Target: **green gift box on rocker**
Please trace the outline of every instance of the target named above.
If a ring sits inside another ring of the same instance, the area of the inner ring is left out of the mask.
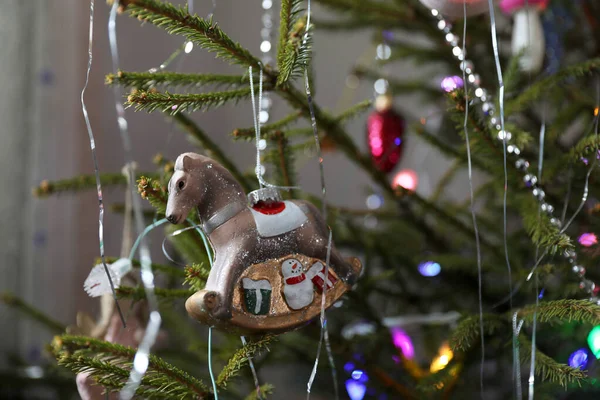
[[[255,315],[265,315],[269,313],[272,289],[268,280],[259,280],[255,281],[249,278],[244,278],[242,281],[244,300],[245,307],[247,311]]]

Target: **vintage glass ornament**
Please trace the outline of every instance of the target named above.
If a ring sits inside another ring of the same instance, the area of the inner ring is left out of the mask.
[[[210,158],[193,153],[184,153],[176,159],[173,175],[169,182],[169,194],[166,212],[167,219],[174,224],[183,223],[192,209],[197,209],[202,228],[212,247],[215,258],[205,288],[197,292],[186,301],[186,309],[191,316],[205,324],[228,330],[248,333],[269,332],[282,332],[298,328],[320,314],[322,291],[326,291],[326,307],[332,306],[356,281],[363,266],[357,258],[344,259],[332,243],[329,268],[325,268],[328,245],[328,227],[316,207],[310,203],[298,200],[282,201],[278,189],[270,187],[257,190],[246,196],[241,186],[225,168]]]
[[[367,142],[374,165],[380,170],[384,172],[389,172],[396,166],[400,159],[403,148],[403,141],[402,137],[404,133],[406,124],[404,118],[396,113],[392,108],[392,104],[391,97],[384,95],[377,97],[375,104],[375,111],[368,117],[367,126]]]
[[[459,18],[464,16],[464,5],[466,2],[466,10],[467,16],[472,16],[481,14],[485,12],[489,9],[489,5],[488,0],[420,0],[425,6],[433,10],[437,10],[442,16]]]
[[[520,69],[525,72],[530,72],[535,73],[540,71],[544,62],[545,50],[545,37],[540,12],[546,8],[549,0],[500,0],[500,7],[505,14],[513,16],[513,28],[511,49],[514,57],[522,53],[519,63]]]

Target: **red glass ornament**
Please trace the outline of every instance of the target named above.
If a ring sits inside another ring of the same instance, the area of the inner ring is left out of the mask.
[[[267,215],[273,215],[278,214],[285,209],[285,203],[281,201],[265,201],[261,200],[252,206],[254,210]]]
[[[367,141],[373,162],[378,169],[384,172],[390,172],[399,162],[403,147],[402,144],[402,139],[405,129],[405,119],[390,108],[374,112],[368,117],[367,126]]]

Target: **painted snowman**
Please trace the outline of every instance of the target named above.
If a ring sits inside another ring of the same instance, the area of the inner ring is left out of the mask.
[[[284,286],[283,291],[286,302],[291,309],[298,310],[304,308],[312,303],[314,294],[313,282],[305,276],[301,262],[295,259],[287,259],[282,264],[282,272],[284,280]]]

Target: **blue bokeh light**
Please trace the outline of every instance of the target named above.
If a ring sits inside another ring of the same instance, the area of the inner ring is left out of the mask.
[[[427,262],[423,262],[418,265],[418,269],[421,275],[428,277],[433,277],[438,275],[441,271],[441,267],[439,263],[432,261],[425,261]]]

